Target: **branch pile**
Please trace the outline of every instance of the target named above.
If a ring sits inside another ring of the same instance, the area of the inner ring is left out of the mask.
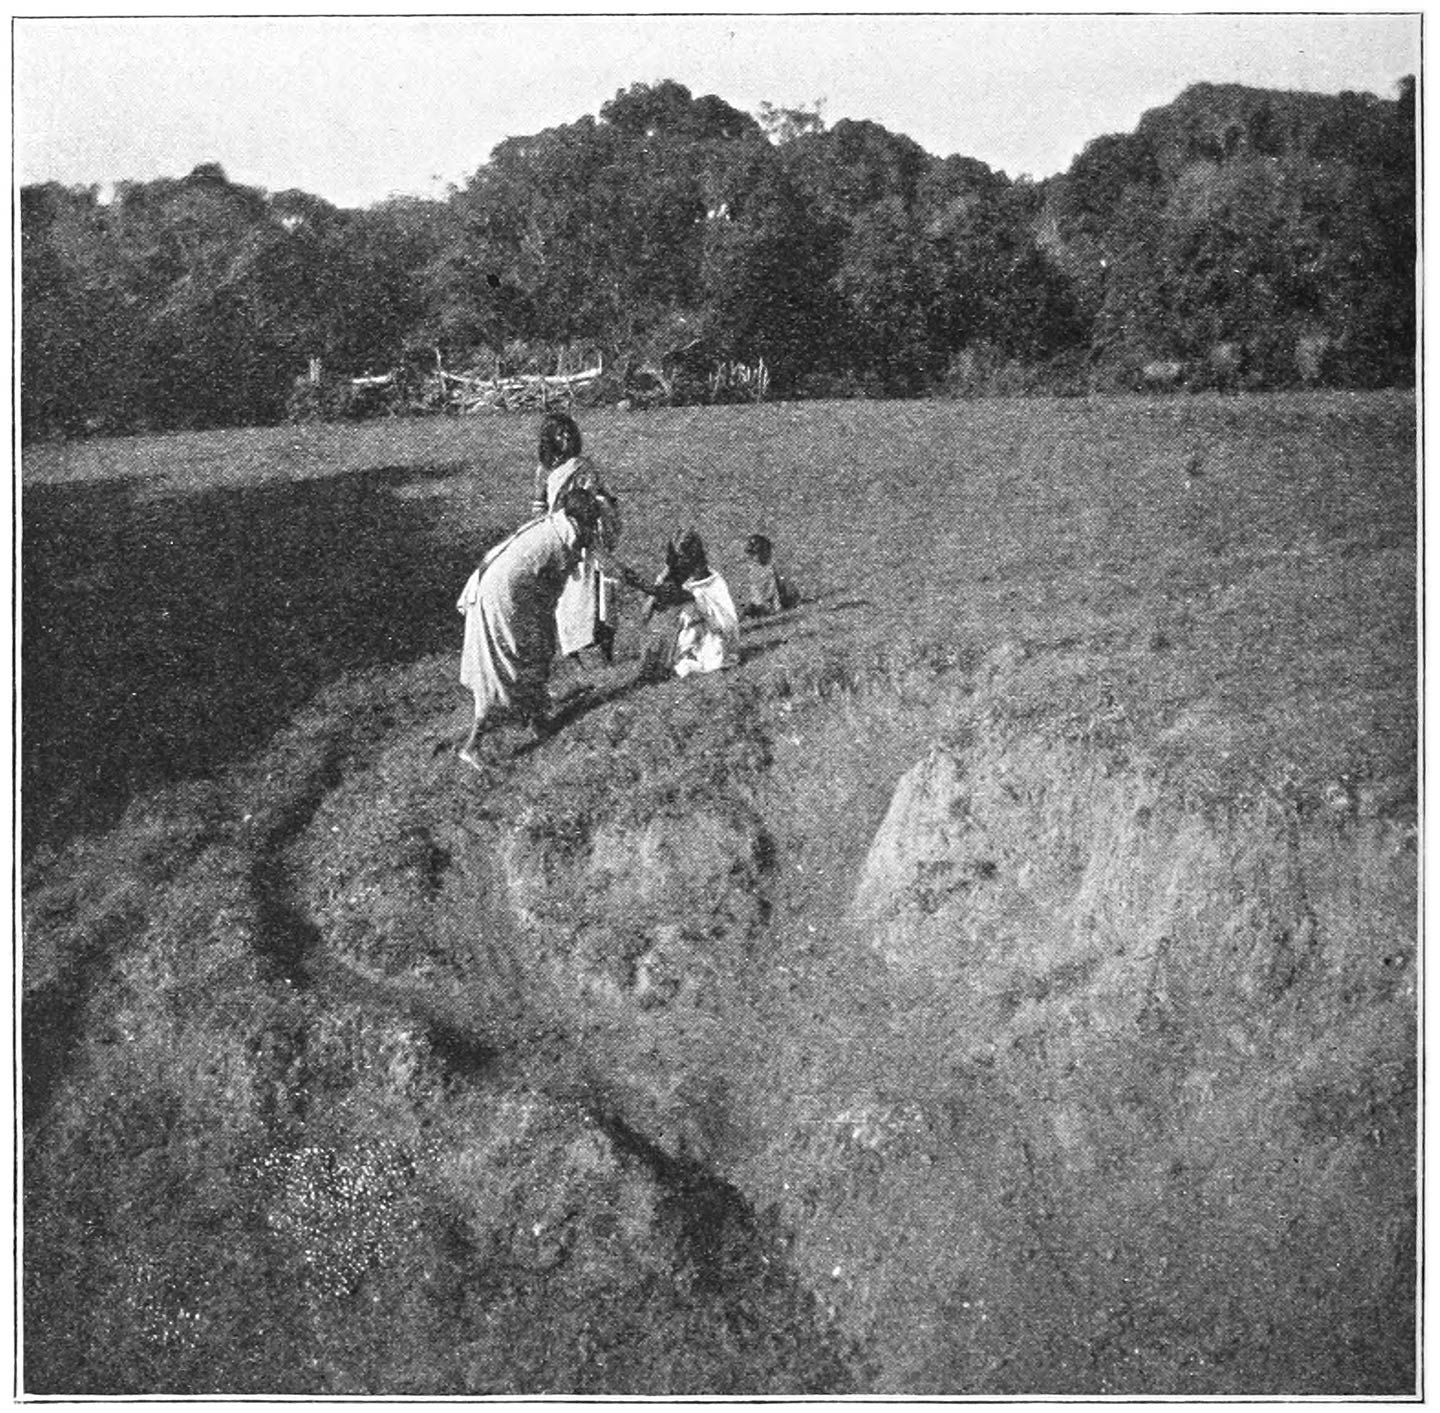
[[[486,411],[545,410],[555,406],[573,404],[578,394],[588,390],[599,380],[603,372],[603,360],[593,367],[571,374],[535,374],[487,377],[441,371],[439,375],[444,388],[446,409],[465,414]]]

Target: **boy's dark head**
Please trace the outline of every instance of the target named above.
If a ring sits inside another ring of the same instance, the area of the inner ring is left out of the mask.
[[[667,546],[667,577],[677,584],[683,584],[686,580],[705,577],[710,573],[706,553],[701,537],[691,528]]]
[[[768,565],[771,561],[773,549],[771,542],[765,535],[758,533],[750,535],[745,544],[745,552],[746,556],[762,566]]]
[[[579,455],[582,449],[581,433],[574,419],[563,413],[550,413],[542,420],[539,436],[539,462],[547,471],[552,470]]]

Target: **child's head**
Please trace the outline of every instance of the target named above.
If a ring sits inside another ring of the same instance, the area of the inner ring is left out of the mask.
[[[578,426],[572,417],[563,413],[549,413],[542,421],[539,434],[539,462],[547,471],[552,470],[579,455],[582,449],[582,440]]]
[[[764,534],[757,533],[750,535],[745,544],[745,552],[746,556],[762,566],[769,565],[772,555],[772,543]]]
[[[690,529],[667,546],[667,577],[677,584],[683,584],[687,579],[702,578],[709,574],[706,552],[701,538],[694,529]]]

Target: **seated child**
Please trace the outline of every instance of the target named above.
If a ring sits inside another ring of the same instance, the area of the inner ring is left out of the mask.
[[[735,665],[739,660],[739,619],[728,586],[722,576],[710,569],[702,540],[692,529],[666,547],[667,567],[652,585],[643,589],[652,597],[644,615],[647,621],[655,611],[678,607],[678,622],[673,641],[665,646],[663,669],[683,678],[696,673],[707,673]]]
[[[745,545],[745,553],[749,562],[747,570],[747,595],[742,614],[746,618],[763,616],[794,607],[798,599],[789,583],[780,576],[773,561],[773,545],[766,535],[757,533],[750,536]]]

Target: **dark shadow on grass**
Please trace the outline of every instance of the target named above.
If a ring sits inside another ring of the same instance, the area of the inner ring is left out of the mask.
[[[816,631],[810,630],[804,632],[778,637],[760,642],[747,643],[741,648],[741,665],[747,664],[792,643],[802,642],[813,639],[818,636]]]
[[[563,698],[549,717],[550,732],[544,737],[532,737],[511,751],[510,759],[524,758],[545,745],[552,737],[595,710],[621,699],[654,680],[643,672],[603,688],[584,686],[574,689]]]
[[[544,746],[552,737],[592,712],[628,696],[648,686],[655,686],[678,680],[666,672],[658,675],[643,667],[632,675],[614,684],[601,688],[585,686],[574,689],[561,700],[549,718],[551,730],[547,736],[529,738],[509,753],[508,760],[524,758]],[[744,665],[792,642],[802,642],[817,637],[818,633],[812,630],[742,646],[740,663]]]
[[[798,608],[783,610],[770,614],[745,618],[741,622],[741,635],[754,633],[775,626],[788,624],[803,616],[803,611]]]
[[[211,773],[257,747],[315,691],[348,671],[406,663],[460,644],[454,597],[497,528],[459,545],[438,536],[439,507],[430,498],[393,495],[400,485],[453,475],[451,467],[395,467],[320,479],[158,496],[124,481],[33,486],[23,489],[21,804],[24,853],[115,822],[131,796],[156,785]]]

